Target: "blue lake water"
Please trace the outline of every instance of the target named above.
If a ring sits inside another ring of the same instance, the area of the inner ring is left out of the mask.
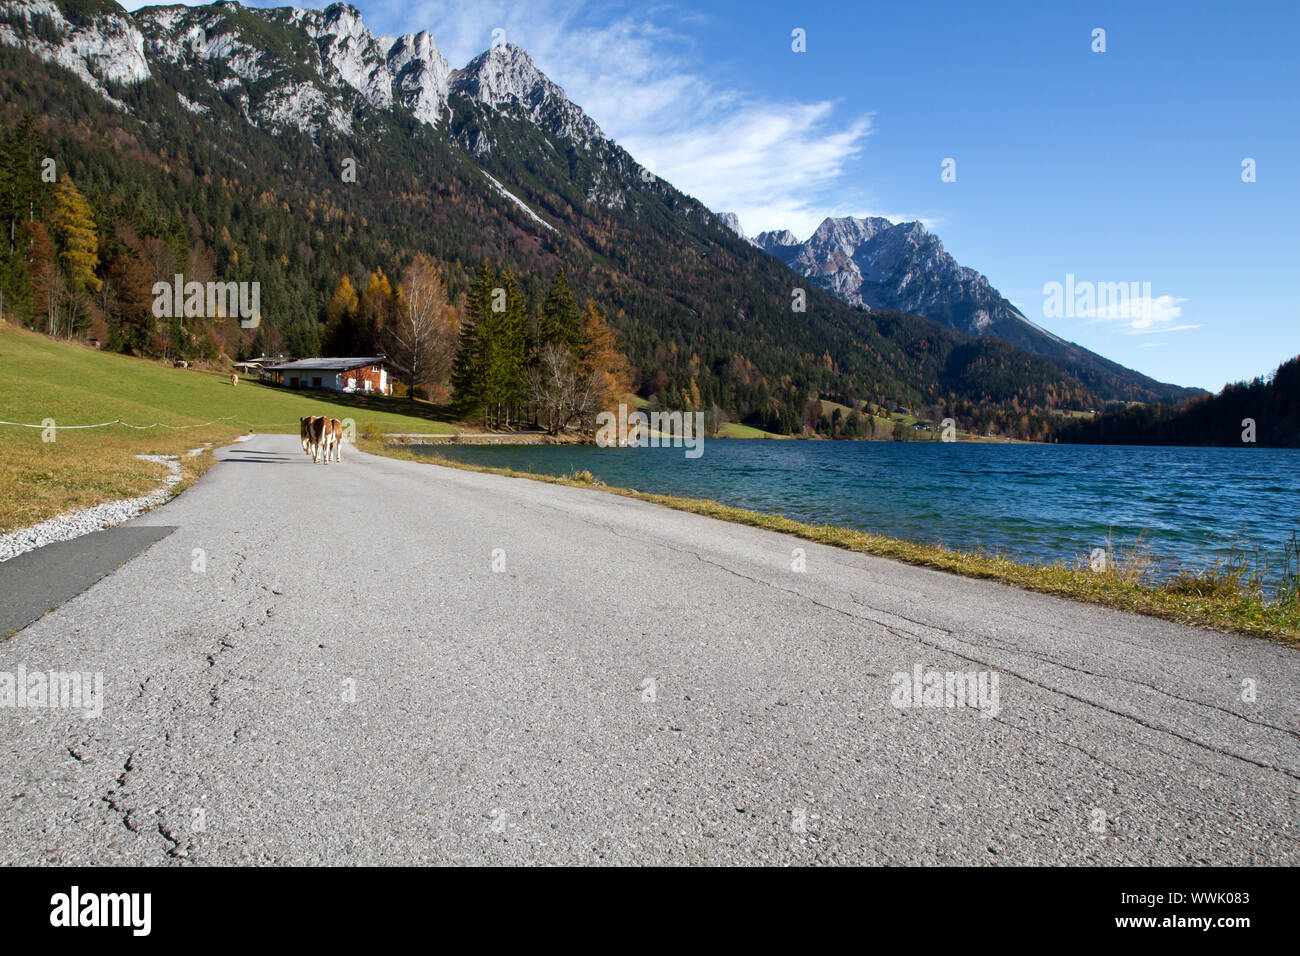
[[[680,449],[573,446],[440,446],[422,450],[471,463],[556,475],[587,469],[608,484],[650,492],[704,498],[817,524],[825,523],[967,550],[982,548],[1030,562],[1072,561],[1111,541],[1121,549],[1140,539],[1171,568],[1203,567],[1225,553],[1232,540],[1247,540],[1278,561],[1300,520],[1300,450],[1248,448],[1180,448],[999,444],[737,440],[705,440],[703,457],[688,460]]]

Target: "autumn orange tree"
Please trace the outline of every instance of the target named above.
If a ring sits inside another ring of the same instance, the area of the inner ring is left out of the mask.
[[[66,284],[58,265],[56,245],[41,222],[23,223],[22,231],[27,249],[27,274],[35,307],[44,315],[47,335],[57,335],[59,313],[66,291]]]
[[[371,355],[378,349],[383,327],[397,315],[398,306],[396,294],[382,268],[376,268],[371,274],[363,290],[358,292],[347,275],[342,276],[327,308],[327,321],[324,338],[325,353],[334,356],[358,356]]]
[[[591,378],[594,412],[616,409],[625,399],[632,386],[630,363],[620,349],[615,332],[593,301],[589,299],[582,314],[582,340],[577,356],[580,375]]]

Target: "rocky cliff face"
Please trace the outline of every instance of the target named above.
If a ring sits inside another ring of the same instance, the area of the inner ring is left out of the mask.
[[[149,79],[160,63],[179,67],[204,80],[213,96],[233,95],[245,103],[248,120],[267,127],[294,127],[310,133],[327,124],[340,132],[351,129],[350,115],[359,103],[378,111],[400,105],[422,121],[433,125],[445,116],[452,89],[452,70],[427,31],[394,38],[374,35],[364,26],[359,11],[347,4],[335,4],[324,10],[251,9],[227,2],[205,7],[152,7],[130,14],[111,3],[55,3],[51,0],[10,0],[0,4],[0,43],[24,47],[40,57],[73,70],[90,86],[120,106],[107,84],[133,84]],[[191,93],[187,100],[201,109],[204,97]]]
[[[1027,320],[994,289],[986,277],[957,263],[944,249],[940,240],[919,222],[895,224],[886,219],[845,217],[825,219],[809,239],[801,243],[787,230],[763,233],[753,239],[754,244],[844,300],[870,310],[884,309],[924,315],[972,335],[1004,333]]]
[[[510,111],[527,120],[549,137],[564,140],[585,149],[605,143],[605,137],[597,125],[577,106],[568,99],[563,90],[538,69],[526,51],[511,44],[500,44],[479,55],[453,74],[452,90],[496,110]]]
[[[200,86],[183,94],[186,107],[199,114],[208,112],[207,96],[237,99],[248,121],[265,129],[294,128],[313,135],[323,127],[352,133],[357,110],[403,110],[432,126],[451,116],[453,96],[461,95],[492,110],[530,122],[550,140],[590,151],[608,143],[598,126],[538,69],[527,52],[508,43],[493,47],[454,71],[427,30],[395,38],[371,33],[356,8],[340,2],[324,9],[248,8],[227,1],[203,7],[150,7],[131,14],[107,0],[3,0],[0,4],[0,43],[22,47],[74,71],[89,85],[121,107],[108,86],[146,81],[163,64],[185,70]],[[478,154],[489,152],[495,145],[489,137],[478,137],[470,148]]]
[[[716,214],[718,219],[722,224],[733,232],[742,239],[746,238],[738,216],[734,213],[730,212],[720,212]]]
[[[98,8],[90,7],[68,17],[53,0],[24,0],[0,4],[0,43],[24,47],[41,58],[71,70],[89,86],[119,105],[105,87],[104,82],[127,84],[140,82],[149,78],[150,70],[145,53],[145,38],[131,18],[113,4]]]

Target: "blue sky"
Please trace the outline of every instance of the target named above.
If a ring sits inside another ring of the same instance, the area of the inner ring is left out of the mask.
[[[373,32],[397,34],[428,28],[454,68],[490,45],[494,28],[527,51],[607,132],[659,175],[719,210],[736,211],[747,233],[786,227],[803,239],[829,214],[924,220],[961,264],[979,270],[1029,317],[1055,333],[1163,380],[1211,388],[1262,373],[1300,352],[1300,313],[1295,286],[1300,264],[1300,73],[1295,64],[1300,4],[1291,0],[1208,3],[858,3],[718,2],[579,3],[562,0],[353,0]],[[1045,317],[1043,286],[1069,275],[1083,283],[1150,283],[1150,298],[1109,313]],[[792,51],[794,29],[806,31],[806,53]],[[955,160],[956,181],[941,182],[942,162]],[[1245,158],[1256,163],[1256,182],[1241,181]],[[1105,29],[1105,52],[1092,52],[1096,28]]]

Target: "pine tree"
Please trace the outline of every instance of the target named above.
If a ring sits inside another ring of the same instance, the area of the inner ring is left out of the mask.
[[[466,298],[465,313],[458,332],[457,354],[453,371],[453,407],[462,418],[481,412],[487,403],[487,373],[485,347],[493,290],[496,285],[496,275],[485,260],[481,265],[475,282]]]
[[[579,310],[573,295],[564,269],[560,268],[543,304],[538,333],[538,347],[551,343],[560,344],[576,354],[582,346],[582,325]]]
[[[109,342],[110,348],[138,355],[147,349],[154,332],[155,318],[152,312],[152,281],[146,267],[129,244],[118,242],[113,247],[113,254],[108,262],[105,289],[111,288],[111,306],[104,311],[110,324]]]
[[[507,270],[500,285],[493,290],[494,299],[485,337],[487,361],[487,396],[494,407],[494,417],[498,426],[509,427],[512,412],[524,402],[526,395],[527,304],[512,270]],[[502,305],[500,312],[495,309],[498,302]]]
[[[36,128],[32,117],[29,113],[24,118],[22,125],[8,132],[0,145],[0,222],[4,224],[5,242],[0,247],[0,256],[13,255],[20,238],[18,230],[22,223],[43,219],[48,202],[49,184],[42,181],[41,177],[44,146],[40,132]]]

